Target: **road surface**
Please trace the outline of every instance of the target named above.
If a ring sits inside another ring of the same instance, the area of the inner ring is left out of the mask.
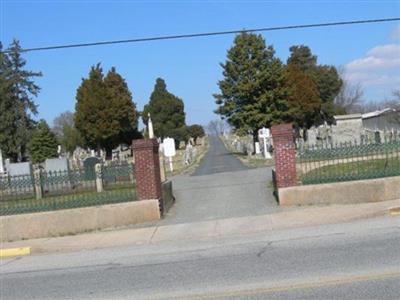
[[[210,299],[396,299],[400,299],[400,217],[386,217],[344,224],[319,226],[258,235],[212,240],[165,243],[143,246],[133,246],[66,253],[50,254],[3,260],[0,269],[0,299],[7,299]]]
[[[195,171],[192,176],[188,175],[177,176],[173,178],[173,186],[176,202],[160,224],[169,224],[195,222],[225,218],[259,215],[275,212],[280,210],[272,193],[271,186],[271,168],[265,168],[251,169],[245,166],[236,158],[232,154],[228,152],[219,138],[214,136],[209,136],[210,147],[208,152],[205,156],[200,165]]]

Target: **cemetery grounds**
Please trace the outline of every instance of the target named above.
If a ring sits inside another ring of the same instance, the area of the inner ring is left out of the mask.
[[[64,209],[109,204],[136,200],[136,195],[134,171],[134,163],[126,161],[110,162],[101,165],[101,170],[97,172],[92,168],[88,168],[68,169],[60,171],[50,171],[38,170],[29,174],[12,176],[7,175],[0,177],[0,215],[7,215]],[[101,190],[99,190],[98,185],[99,180],[101,183]]]
[[[182,174],[189,174],[193,172],[200,163],[203,158],[207,152],[209,148],[209,140],[207,136],[201,137],[203,138],[198,138],[196,144],[191,148],[182,149],[182,144],[180,149],[176,150],[176,154],[173,158],[173,171],[170,170],[169,162],[167,157],[163,156],[162,159],[162,163],[161,167],[163,167],[167,178],[175,175]],[[160,155],[164,155],[161,152]]]
[[[240,136],[233,134],[228,134],[220,136],[220,137],[226,148],[230,152],[237,158],[245,165],[251,168],[256,168],[270,166],[274,165],[273,158],[269,159],[265,159],[262,153],[253,155],[253,140],[252,136]]]

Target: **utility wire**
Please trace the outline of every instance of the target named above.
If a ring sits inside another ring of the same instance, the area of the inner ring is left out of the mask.
[[[130,43],[154,41],[163,40],[167,40],[191,38],[234,34],[245,32],[251,33],[252,32],[260,32],[284,30],[307,28],[335,26],[348,25],[372,23],[380,23],[385,22],[400,21],[400,17],[396,17],[394,18],[373,19],[363,20],[358,20],[338,22],[322,23],[310,24],[296,25],[273,27],[269,27],[252,29],[248,29],[227,31],[223,31],[203,33],[199,33],[175,35],[161,36],[152,37],[121,40],[107,41],[87,43],[71,44],[51,46],[31,48],[22,49],[21,52],[28,52],[50,50],[72,48],[96,46],[116,44]],[[5,53],[9,52],[6,49]]]

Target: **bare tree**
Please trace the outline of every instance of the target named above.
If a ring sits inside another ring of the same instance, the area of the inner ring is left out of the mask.
[[[66,112],[60,113],[53,121],[53,125],[52,130],[56,135],[58,138],[62,139],[64,134],[64,127],[67,126],[74,127],[74,115],[73,113],[69,111],[64,111]]]
[[[341,78],[343,82],[342,86],[338,94],[334,100],[335,106],[343,113],[351,113],[360,112],[362,100],[364,93],[363,89],[360,83],[352,84],[345,77],[345,72],[343,67],[339,67],[339,73]]]
[[[217,136],[221,135],[226,132],[229,128],[229,125],[224,120],[216,119],[218,120],[213,120],[209,122],[206,128],[208,134]]]

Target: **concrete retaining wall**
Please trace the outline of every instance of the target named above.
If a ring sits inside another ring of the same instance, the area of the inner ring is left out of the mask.
[[[55,211],[26,214],[6,216],[0,217],[0,240],[2,242],[55,236],[76,234],[89,231],[128,225],[160,219],[159,200],[144,200],[100,206],[70,209]]]
[[[312,185],[297,186],[284,188],[279,188],[279,203],[284,206],[297,205],[326,204],[350,204],[370,202],[375,202],[400,199],[400,176],[396,177],[390,177],[377,179],[353,181]]]

